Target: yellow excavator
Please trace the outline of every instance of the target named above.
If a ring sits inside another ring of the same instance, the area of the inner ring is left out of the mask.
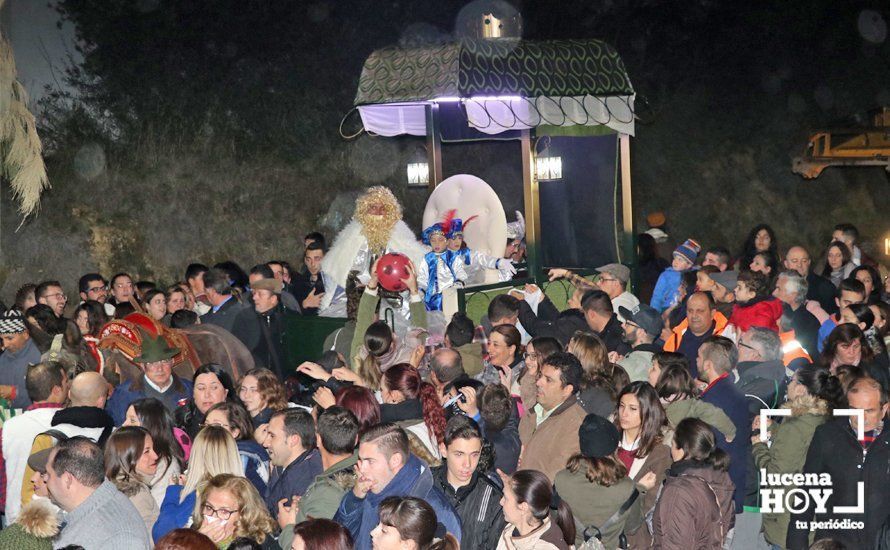
[[[832,166],[882,166],[890,173],[890,107],[883,107],[869,113],[873,125],[866,127],[834,129],[814,132],[810,137],[803,156],[794,158],[792,170],[807,179],[813,179],[819,176],[825,168]]]

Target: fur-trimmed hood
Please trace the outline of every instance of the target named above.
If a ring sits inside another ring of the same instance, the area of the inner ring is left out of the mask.
[[[802,416],[806,414],[810,414],[820,416],[829,416],[831,413],[830,408],[827,402],[817,397],[807,394],[801,396],[783,404],[781,408],[792,410],[792,416]]]
[[[19,516],[16,521],[25,533],[40,539],[48,539],[57,535],[59,531],[59,527],[60,523],[58,513],[58,509],[47,499],[36,498],[23,507]]]

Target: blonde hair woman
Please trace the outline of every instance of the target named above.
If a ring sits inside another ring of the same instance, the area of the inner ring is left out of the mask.
[[[242,475],[242,465],[235,439],[224,428],[217,426],[206,426],[198,433],[191,450],[187,473],[178,477],[174,484],[169,486],[160,510],[160,514],[152,532],[154,540],[158,540],[168,532],[174,529],[188,526],[197,497],[197,490],[201,483],[214,476],[222,474]]]
[[[199,498],[194,510],[192,527],[212,540],[220,548],[225,548],[237,537],[248,537],[260,544],[262,548],[275,548],[273,534],[278,528],[253,484],[245,478],[237,475],[221,474],[206,480],[199,487]]]

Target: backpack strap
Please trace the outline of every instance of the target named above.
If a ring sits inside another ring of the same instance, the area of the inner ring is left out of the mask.
[[[619,521],[620,517],[624,515],[634,503],[639,496],[639,490],[635,488],[625,502],[599,527],[591,524],[583,528],[581,532],[584,540],[588,540],[592,537],[596,537],[597,539],[601,539],[602,531],[606,530]],[[593,530],[593,534],[588,532]]]
[[[64,441],[70,438],[65,433],[57,429],[49,429],[37,435],[47,435],[53,438],[58,442]]]

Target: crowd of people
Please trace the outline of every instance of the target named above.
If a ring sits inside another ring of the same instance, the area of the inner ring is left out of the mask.
[[[686,239],[662,258],[666,232],[657,227],[639,236],[638,292],[631,291],[632,270],[621,264],[604,265],[589,279],[565,269],[549,269],[550,280],[563,279],[574,289],[562,310],[534,283],[493,296],[480,323],[455,312],[439,335],[427,321],[429,301],[412,265],[403,280],[410,327],[400,333],[380,312],[386,295],[371,264],[366,283],[335,289],[322,269],[327,246],[321,233],[306,235],[302,270],[280,260],[258,264],[246,272],[233,262],[188,265],[182,281],[163,288],[121,272],[109,278],[90,272],[77,281],[78,304],[69,303],[64,284],[51,279],[23,286],[0,318],[0,389],[4,418],[0,438],[0,506],[4,511],[0,549],[389,549],[795,549],[890,548],[890,432],[884,433],[890,379],[888,286],[878,266],[858,247],[856,227],[839,223],[816,270],[808,250],[797,244],[781,247],[769,225],[756,226],[735,258],[726,247]],[[216,325],[239,340],[255,366],[244,373],[225,364],[205,363],[186,377],[174,369],[181,351],[161,334],[143,333],[134,376],[108,360],[103,328],[142,314],[172,332],[199,324]],[[346,292],[348,322],[328,336],[319,361],[288,364],[288,316],[318,316],[326,293]],[[801,506],[792,491],[816,495]]]

